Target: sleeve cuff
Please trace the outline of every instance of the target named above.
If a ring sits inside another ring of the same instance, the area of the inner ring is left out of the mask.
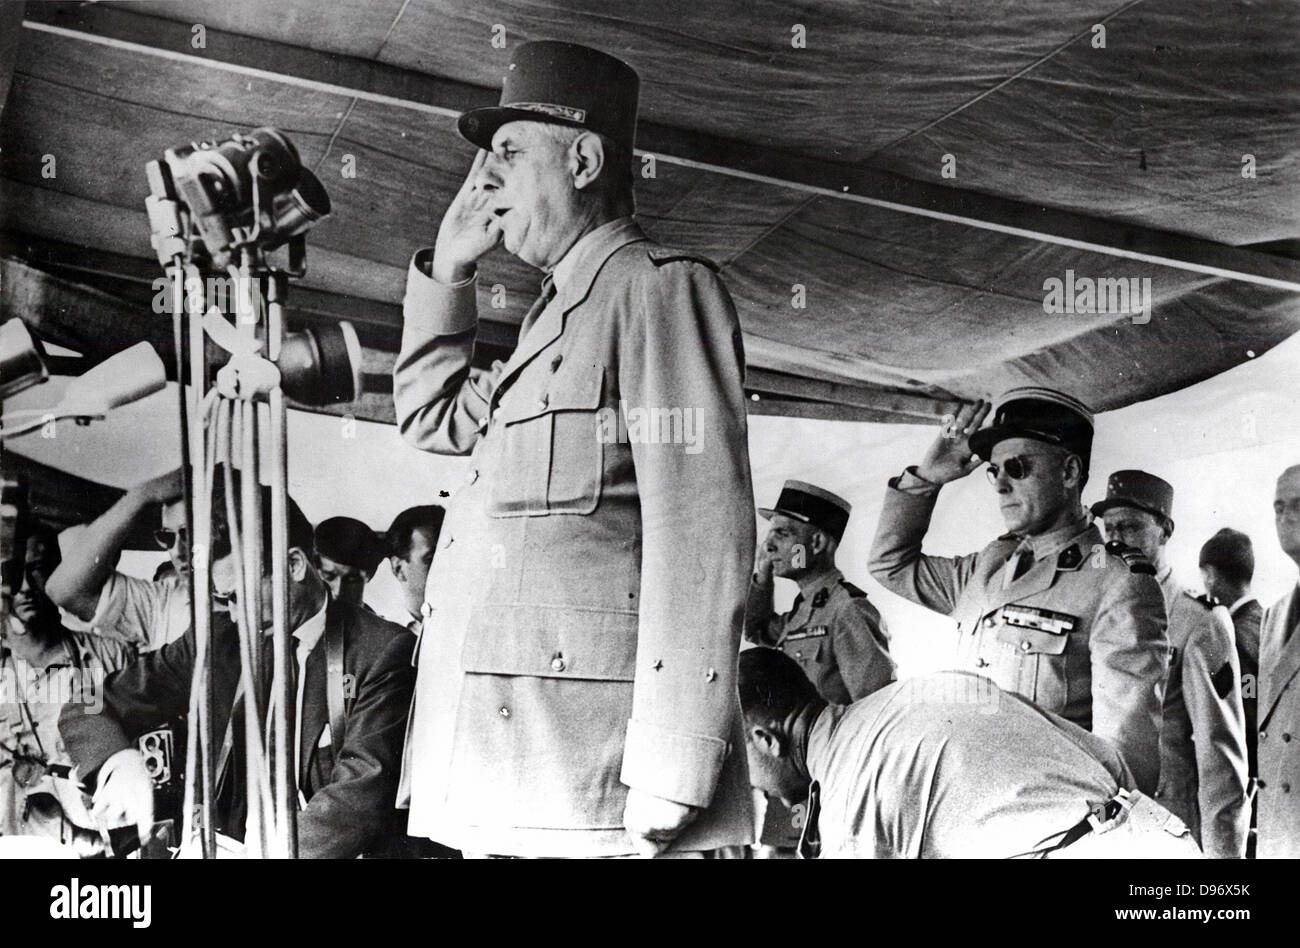
[[[901,492],[911,494],[927,494],[936,492],[942,487],[919,476],[916,472],[916,466],[914,465],[906,468],[902,474],[892,478],[889,482],[890,487]]]
[[[727,742],[717,738],[668,731],[643,721],[631,720],[628,725],[621,775],[622,782],[632,788],[686,805],[707,809],[711,802],[729,748]]]
[[[431,249],[423,249],[414,254],[409,267],[404,305],[404,319],[407,327],[415,327],[435,336],[456,334],[473,329],[477,322],[477,272],[466,280],[451,284],[444,284],[430,276]]]

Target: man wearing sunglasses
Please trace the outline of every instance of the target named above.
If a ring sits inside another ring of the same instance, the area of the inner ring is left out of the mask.
[[[311,524],[290,498],[288,514],[288,561],[289,623],[294,641],[297,785],[299,790],[298,841],[300,858],[350,858],[366,853],[387,853],[402,840],[404,821],[394,803],[414,676],[411,660],[414,638],[403,628],[332,597],[312,562],[313,534]],[[73,705],[65,706],[58,727],[82,778],[95,781],[94,811],[108,826],[133,825],[144,835],[153,822],[153,791],[142,756],[132,743],[153,721],[187,707],[195,661],[195,638],[191,631],[108,680],[102,714],[92,715]],[[223,834],[242,840],[247,810],[246,706],[240,687],[240,644],[232,616],[241,606],[230,538],[217,522],[212,566],[215,612],[212,634],[213,733],[220,743],[216,758],[218,826]],[[263,668],[272,667],[270,630],[272,621],[271,519],[262,523],[263,572],[261,614],[254,618],[264,633]],[[258,707],[267,708],[272,685],[266,674]],[[262,510],[271,510],[270,488],[262,488]],[[263,714],[258,733],[266,734]]]
[[[1100,530],[1087,519],[1079,498],[1087,479],[1093,434],[1092,414],[1068,395],[1045,388],[1019,388],[1006,393],[998,402],[991,427],[980,429],[991,408],[983,401],[964,407],[931,446],[923,461],[890,481],[871,553],[870,572],[884,587],[914,602],[952,617],[959,625],[953,666],[980,674],[1108,740],[1119,749],[1144,793],[1155,791],[1159,768],[1159,736],[1167,661],[1165,605],[1152,565],[1136,549],[1103,544]],[[958,557],[923,555],[922,545],[941,486],[976,471],[982,459],[989,462],[987,472],[1008,531],[976,553]]]
[[[128,490],[109,510],[88,525],[71,527],[59,536],[65,559],[49,580],[48,594],[56,604],[90,625],[96,633],[135,645],[142,651],[151,651],[183,636],[190,624],[188,581],[189,566],[180,470],[145,481]],[[121,574],[116,568],[122,551],[141,524],[156,516],[162,525],[153,531],[158,548],[166,551],[175,571],[173,577],[156,582]]]
[[[1166,604],[1171,655],[1161,733],[1161,771],[1156,797],[1188,826],[1208,857],[1241,859],[1245,854],[1249,822],[1247,760],[1240,666],[1228,611],[1180,585],[1168,561],[1166,544],[1174,532],[1172,484],[1141,470],[1121,470],[1110,475],[1105,499],[1092,505],[1092,514],[1103,519],[1107,538],[1139,549],[1155,566]]]
[[[124,644],[66,628],[54,603],[45,594],[46,579],[59,564],[59,548],[54,531],[39,526],[26,536],[22,577],[8,614],[0,614],[0,835],[44,836],[75,847],[82,856],[98,853],[97,835],[82,792],[70,778],[72,762],[59,739],[57,724],[63,701],[79,701],[93,713],[102,702],[105,677],[133,660],[136,652]]]

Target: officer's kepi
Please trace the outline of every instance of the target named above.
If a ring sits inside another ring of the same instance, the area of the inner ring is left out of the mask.
[[[1080,457],[1086,471],[1090,457],[1093,435],[1093,414],[1083,403],[1066,394],[1044,387],[1023,387],[1008,391],[997,401],[991,425],[976,432],[968,438],[972,451],[985,461],[990,460],[992,450],[998,442],[1013,438],[1026,438],[1058,446]]]
[[[503,83],[499,106],[474,109],[463,114],[457,124],[462,137],[484,149],[491,150],[493,134],[503,125],[515,121],[539,121],[589,130],[609,137],[630,156],[635,138],[639,77],[629,65],[614,57],[586,46],[552,41],[537,41],[520,44],[513,52]]]
[[[1140,470],[1121,470],[1113,473],[1108,480],[1106,498],[1092,505],[1091,511],[1096,517],[1108,510],[1121,507],[1129,507],[1150,513],[1163,522],[1168,533],[1173,534],[1174,522],[1172,518],[1173,486],[1159,477]]]
[[[842,538],[851,510],[851,504],[842,497],[814,485],[796,480],[786,480],[775,507],[758,509],[763,519],[770,519],[775,514],[781,514],[821,529],[838,543]]]

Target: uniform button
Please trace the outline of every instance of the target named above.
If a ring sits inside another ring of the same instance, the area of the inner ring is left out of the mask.
[[[802,653],[798,651],[794,654],[797,661],[798,660],[802,661]]]
[[[508,707],[502,706],[499,710],[499,714],[504,718],[510,718],[510,711]]]
[[[1031,643],[1028,641],[1021,641],[1020,646],[1021,650],[1027,652],[1031,649]]]
[[[1264,740],[1267,736],[1267,732],[1262,730],[1258,733],[1259,740]]]
[[[537,406],[539,409],[543,409],[547,407],[549,402],[547,395],[542,395],[537,401]]]
[[[557,654],[551,661],[551,667],[554,672],[562,672],[567,668],[566,663],[562,655]]]
[[[1283,742],[1290,742],[1292,736],[1288,733],[1283,733],[1282,738]]]
[[[995,619],[991,616],[984,618],[983,623],[986,628],[991,628],[995,623]]]
[[[1256,782],[1257,789],[1264,789],[1266,785],[1265,781],[1259,778]]]
[[[716,672],[713,668],[709,668],[705,675],[705,679],[707,682],[711,682],[715,680],[717,676]]]
[[[563,359],[562,355],[556,355],[549,366],[552,373],[556,372],[560,366]]]
[[[1281,786],[1282,792],[1289,793],[1291,789],[1291,785],[1288,783],[1283,783]]]

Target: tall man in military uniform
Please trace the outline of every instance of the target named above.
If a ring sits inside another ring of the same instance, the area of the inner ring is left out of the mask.
[[[999,400],[991,427],[979,428],[991,409],[983,401],[964,407],[934,442],[921,463],[890,480],[871,555],[870,572],[884,587],[931,609],[951,616],[958,624],[954,667],[971,670],[1114,743],[1144,792],[1154,792],[1159,771],[1159,732],[1167,657],[1164,600],[1150,563],[1134,550],[1103,546],[1100,531],[1087,520],[1079,499],[1087,478],[1093,435],[1092,414],[1069,395],[1043,388],[1020,388],[1008,392]],[[988,470],[1008,532],[976,553],[958,557],[924,555],[921,548],[941,485],[973,473],[982,458],[989,461]]]
[[[1258,857],[1300,859],[1300,633],[1300,586],[1294,587],[1266,611],[1261,628],[1258,751]],[[1274,502],[1275,523],[1279,542],[1286,555],[1300,567],[1300,464],[1286,469],[1278,479]]]
[[[475,109],[459,119],[459,131],[482,150],[443,219],[434,250],[416,253],[408,278],[402,347],[394,369],[396,415],[403,437],[418,449],[473,456],[471,475],[451,501],[431,570],[405,770],[412,832],[473,853],[531,856],[614,856],[670,850],[696,852],[752,842],[753,817],[735,687],[735,667],[755,543],[740,328],[732,301],[709,261],[652,243],[634,220],[631,168],[639,78],[627,64],[590,48],[540,41],[514,49],[499,108]],[[511,359],[485,370],[471,367],[476,321],[476,262],[497,245],[547,274]],[[690,418],[694,436],[619,422],[633,413],[683,425]]]
[[[824,489],[796,480],[787,480],[774,508],[760,508],[760,514],[772,524],[765,541],[759,546],[746,609],[745,637],[753,643],[777,647],[797,661],[824,699],[846,705],[893,681],[895,665],[888,653],[888,637],[883,620],[864,592],[846,581],[835,563],[835,554],[852,510],[848,501]],[[783,615],[773,614],[773,576],[791,579],[801,587],[792,609]]]
[[[1239,663],[1227,610],[1179,585],[1167,560],[1166,545],[1174,530],[1172,485],[1157,476],[1138,470],[1122,470],[1110,475],[1105,499],[1092,505],[1092,513],[1104,519],[1106,538],[1139,549],[1156,567],[1166,606],[1171,657],[1163,708],[1160,779],[1155,797],[1186,823],[1208,856],[1215,858],[1242,858],[1245,854],[1249,823],[1247,765]]]

